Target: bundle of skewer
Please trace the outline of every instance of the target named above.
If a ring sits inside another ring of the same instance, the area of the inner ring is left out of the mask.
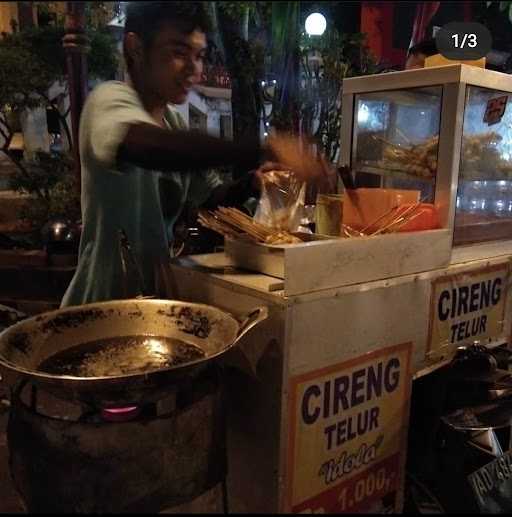
[[[345,236],[350,238],[355,237],[374,236],[386,233],[393,233],[399,230],[402,226],[418,217],[422,212],[421,203],[421,201],[400,212],[398,204],[368,225],[360,230],[356,230],[348,225],[342,224],[342,230]]]
[[[198,221],[201,225],[229,238],[235,238],[249,240],[256,242],[268,244],[282,244],[301,243],[302,240],[286,231],[271,228],[256,222],[249,216],[234,208],[219,207],[216,211],[200,211],[198,217]]]

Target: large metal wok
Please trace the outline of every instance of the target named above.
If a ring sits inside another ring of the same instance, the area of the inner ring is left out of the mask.
[[[101,407],[137,404],[157,399],[175,385],[193,380],[211,361],[229,350],[255,325],[267,318],[268,312],[265,307],[258,307],[240,321],[230,314],[213,306],[169,300],[130,300],[103,302],[61,309],[24,320],[4,330],[0,335],[0,367],[4,367],[7,378],[14,374],[13,382],[28,380],[61,398]],[[112,362],[127,360],[142,367],[132,373],[116,373],[98,376],[86,376],[49,373],[40,367],[55,357],[86,343],[106,341],[126,336],[126,358],[120,358],[125,352],[123,348],[110,358]],[[171,366],[161,365],[154,359],[166,355],[158,338],[166,338],[197,347],[204,353],[203,357]],[[144,345],[129,340],[130,336],[146,336]]]

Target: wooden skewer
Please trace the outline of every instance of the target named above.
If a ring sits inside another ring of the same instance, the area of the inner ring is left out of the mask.
[[[218,214],[219,218],[239,228],[248,233],[263,239],[268,236],[270,232],[262,225],[255,223],[252,219],[241,212],[227,209],[221,207]]]
[[[390,209],[368,225],[361,230],[360,229],[361,233],[365,234],[368,230],[374,226],[379,222],[387,217],[393,213],[400,205],[397,204]],[[426,196],[425,196],[419,200],[419,202],[413,205],[404,211],[400,216],[403,216],[407,214],[409,210],[414,211],[418,206],[426,201]]]
[[[366,231],[374,226],[379,222],[386,217],[390,215],[397,209],[399,205],[396,205],[390,209],[386,212],[380,216],[378,218],[368,225],[361,230],[361,233],[365,233]]]
[[[204,226],[209,228],[225,236],[239,238],[247,237],[254,241],[268,243],[272,244],[302,242],[300,239],[287,232],[270,228],[256,222],[250,217],[237,209],[231,208],[219,207],[219,209],[213,212],[201,212],[198,216],[198,222]]]
[[[371,234],[372,236],[387,232],[392,228],[393,228],[399,224],[401,226],[410,220],[413,213],[419,208],[421,203],[416,203],[407,209],[401,214],[399,215],[389,223]]]
[[[416,213],[407,218],[403,219],[402,221],[398,222],[394,228],[394,230],[397,230],[398,229],[408,222],[412,221],[420,215],[421,215],[422,211],[420,211]]]
[[[345,235],[350,238],[355,237],[360,237],[367,236],[367,235],[355,229],[348,225],[344,224],[342,224],[342,228]]]
[[[231,228],[217,221],[214,217],[210,216],[206,216],[203,214],[199,214],[198,220],[201,225],[219,233],[224,236],[232,237],[236,237],[240,235],[239,232],[235,231]]]

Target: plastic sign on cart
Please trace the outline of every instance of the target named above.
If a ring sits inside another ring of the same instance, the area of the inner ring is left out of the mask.
[[[494,98],[490,99],[487,104],[485,113],[483,121],[489,125],[492,125],[501,122],[506,110],[507,105],[508,97],[507,95]]]
[[[506,298],[510,275],[510,262],[495,266],[487,267],[454,275],[439,277],[432,282],[429,330],[429,337],[427,349],[427,355],[450,354],[455,351],[458,346],[469,344],[487,339],[491,340],[500,338],[504,330]]]
[[[397,497],[402,479],[409,397],[411,385],[410,360],[412,344],[406,343],[376,351],[342,363],[291,378],[289,388],[290,435],[288,444],[287,511],[298,513],[388,512],[398,509]]]

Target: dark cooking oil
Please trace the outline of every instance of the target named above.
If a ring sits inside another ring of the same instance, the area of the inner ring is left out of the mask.
[[[205,352],[197,346],[172,338],[142,335],[138,336],[117,337],[87,342],[57,353],[43,361],[37,369],[41,372],[56,375],[64,375],[82,377],[99,377],[124,375],[145,372],[178,366],[205,357]]]

